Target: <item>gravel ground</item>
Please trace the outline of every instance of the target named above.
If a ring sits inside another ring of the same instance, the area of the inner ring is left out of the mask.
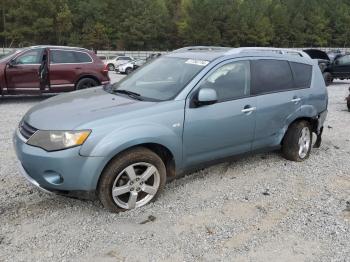
[[[32,106],[44,99],[39,97],[0,98],[0,184],[0,261],[294,261],[350,261],[350,202],[350,169],[350,113],[346,111],[344,98],[348,93],[349,82],[342,81],[329,87],[330,101],[322,148],[313,150],[310,159],[303,163],[285,161],[278,152],[256,155],[214,166],[169,183],[158,201],[142,208],[119,214],[112,214],[103,209],[99,201],[83,201],[42,193],[29,185],[19,174],[11,139],[12,134],[23,114]],[[114,80],[121,78],[112,72]]]

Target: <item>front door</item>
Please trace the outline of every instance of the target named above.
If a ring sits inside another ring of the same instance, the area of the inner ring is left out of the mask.
[[[22,53],[15,58],[7,65],[6,72],[6,76],[7,84],[9,91],[17,90],[28,91],[39,91],[40,89],[39,68],[42,60],[43,50],[41,47],[36,49],[31,49]]]
[[[189,97],[185,112],[185,119],[183,139],[183,144],[185,161],[187,166],[195,165],[200,163],[209,161],[247,152],[251,151],[252,141],[254,136],[256,101],[256,97],[250,97],[250,61],[228,61],[217,66],[201,81],[196,89]],[[191,99],[195,99],[196,95],[201,88],[209,88],[213,89],[217,92],[218,98],[217,103],[211,105],[196,107],[191,105]]]

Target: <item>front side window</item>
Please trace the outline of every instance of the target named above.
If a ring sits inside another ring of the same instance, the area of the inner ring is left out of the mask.
[[[280,60],[253,60],[252,63],[252,94],[256,95],[276,92],[287,91],[295,88],[291,68],[288,61]]]
[[[226,64],[217,69],[206,78],[200,83],[200,88],[211,88],[216,90],[218,97],[218,101],[225,101],[245,97],[250,95],[250,61],[240,61]]]
[[[31,50],[21,55],[16,58],[15,63],[20,65],[21,64],[25,65],[26,64],[40,64],[41,62],[42,54],[43,50],[41,49],[34,49],[36,50]]]
[[[193,78],[197,74],[209,63],[208,61],[196,60],[182,58],[166,57],[162,57],[151,62],[143,66],[138,70],[128,76],[118,83],[113,85],[112,91],[126,91],[136,93],[142,98],[147,100],[162,101],[173,99]]]

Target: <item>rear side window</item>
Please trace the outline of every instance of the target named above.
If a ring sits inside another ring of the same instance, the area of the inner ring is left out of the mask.
[[[52,50],[51,49],[50,54],[51,63],[56,64],[66,64],[85,63],[92,62],[91,57],[87,54],[83,52],[79,52],[62,50]]]
[[[311,84],[312,72],[312,66],[310,65],[299,63],[291,62],[290,64],[293,72],[294,80],[296,88],[300,88],[301,89],[305,88],[309,88]]]
[[[92,59],[91,58],[87,53],[83,52],[72,52],[74,53],[78,63],[88,63],[92,62]]]
[[[294,83],[291,68],[288,61],[280,60],[256,60],[252,62],[252,95],[256,95],[268,93],[278,92],[290,90],[294,88]]]

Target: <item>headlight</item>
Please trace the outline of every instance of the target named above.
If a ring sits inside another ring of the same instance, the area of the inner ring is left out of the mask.
[[[91,132],[90,130],[76,131],[44,131],[38,130],[26,143],[33,146],[39,147],[47,151],[56,151],[70,148],[81,145],[86,141]]]

